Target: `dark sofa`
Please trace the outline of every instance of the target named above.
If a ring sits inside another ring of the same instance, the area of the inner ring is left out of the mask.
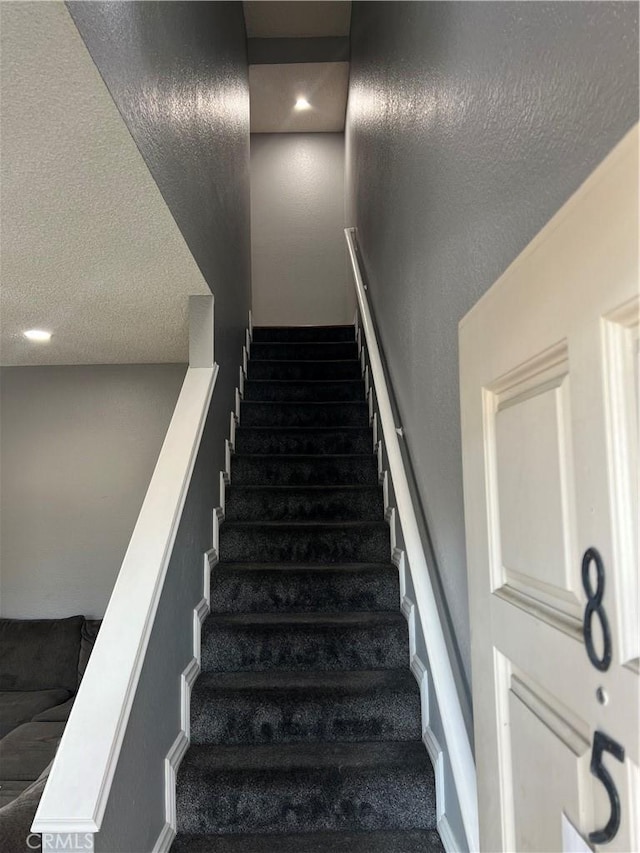
[[[26,840],[46,779],[98,632],[100,621],[76,616],[64,619],[38,620],[0,619],[0,849],[8,853],[26,849]]]

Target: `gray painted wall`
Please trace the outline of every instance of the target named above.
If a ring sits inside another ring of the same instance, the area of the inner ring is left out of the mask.
[[[215,392],[218,402],[214,440],[219,452],[216,463],[223,467],[223,440],[227,432],[250,301],[249,100],[246,36],[241,2],[157,2],[71,2],[67,4],[77,26],[126,123],[215,298],[216,358],[221,367]]]
[[[470,670],[459,412],[457,323],[638,118],[638,35],[636,3],[395,2],[359,2],[353,4],[351,77],[346,135],[349,224],[357,226],[370,292],[447,598],[467,674]]]
[[[2,486],[0,497],[1,547],[0,588],[0,613],[7,617],[61,617],[79,613],[95,618],[103,615],[149,483],[185,374],[185,365],[157,365],[60,366],[3,368],[0,372],[0,456],[2,460]]]
[[[217,487],[219,474],[215,458],[216,404],[218,387],[216,382],[209,414],[201,441],[149,643],[100,832],[95,838],[95,853],[127,853],[153,850],[165,822],[164,760],[181,729],[180,676],[193,657],[193,610],[203,597],[203,555],[211,546],[212,519],[211,496]]]
[[[351,285],[347,278],[346,252],[343,233],[344,223],[344,135],[331,133],[304,134],[252,134],[251,139],[251,216],[253,321],[257,324],[280,325],[336,324],[353,322],[355,304]]]

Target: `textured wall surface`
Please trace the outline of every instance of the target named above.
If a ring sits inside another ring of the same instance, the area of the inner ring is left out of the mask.
[[[245,31],[241,2],[70,2],[68,6],[82,36],[193,255],[215,297],[216,335],[216,356],[221,368],[216,390],[219,401],[231,407],[250,299],[249,105]]]
[[[149,363],[186,361],[188,354],[187,307],[189,294],[208,294],[208,287],[65,7],[61,2],[31,3],[0,3],[1,35],[0,93],[2,102],[0,191],[2,267],[0,347],[1,364]],[[54,334],[48,346],[35,345],[24,338],[22,332],[33,327],[47,329]]]
[[[344,134],[316,134],[254,134],[251,138],[251,220],[253,319],[256,324],[277,325],[336,324],[352,322],[354,312],[353,289],[348,279],[344,235]]]
[[[184,378],[185,365],[158,365],[61,366],[3,368],[0,375],[0,456],[2,460],[0,603],[2,616],[31,618],[67,616],[80,613],[95,618],[103,615],[139,512]]]
[[[351,81],[347,122],[347,176],[350,225],[357,225],[372,299],[446,593],[463,659],[469,672],[469,646],[458,389],[457,323],[631,126],[638,114],[638,35],[636,3],[467,3],[359,2],[353,4]]]
[[[193,656],[193,610],[203,597],[203,555],[211,546],[212,515],[211,510],[213,495],[217,492],[219,471],[215,450],[215,418],[216,384],[212,403],[200,445],[149,643],[101,829],[95,840],[95,853],[127,853],[153,850],[165,823],[165,792],[163,762],[181,729],[180,677]]]

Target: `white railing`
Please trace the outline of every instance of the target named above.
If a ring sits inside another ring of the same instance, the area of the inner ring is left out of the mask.
[[[100,629],[99,634],[65,730],[33,823],[33,831],[46,834],[74,833],[92,835],[100,830],[149,641],[210,404],[218,369],[213,360],[213,296],[190,298],[190,364],[153,474]],[[178,702],[179,688],[177,684],[175,701]]]
[[[372,379],[378,405],[381,427],[402,531],[419,614],[424,635],[434,690],[442,721],[449,758],[468,845],[471,851],[479,851],[477,788],[475,764],[446,643],[445,637],[410,491],[374,326],[357,256],[356,228],[347,228],[345,232],[352,268],[361,321],[365,336]]]

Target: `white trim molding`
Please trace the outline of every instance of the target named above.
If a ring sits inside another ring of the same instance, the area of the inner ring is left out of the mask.
[[[396,504],[395,510],[402,532],[408,567],[415,596],[415,603],[424,635],[434,695],[442,722],[448,758],[457,795],[468,848],[473,853],[479,850],[477,783],[475,765],[437,603],[432,584],[430,570],[422,543],[399,442],[399,437],[367,295],[357,256],[356,228],[347,228],[345,232],[352,269],[361,325],[365,341],[360,355],[363,374],[366,366],[364,349],[366,345],[371,388],[375,393],[378,418],[375,423],[383,442]],[[403,600],[403,612],[409,613],[409,624],[414,636],[411,654],[415,654],[415,619],[409,602],[405,608]],[[370,416],[373,421],[373,409],[370,401]]]
[[[462,848],[452,829],[445,813],[438,821],[437,827],[442,843],[446,853],[458,853]]]
[[[204,553],[203,568],[203,597],[193,610],[192,636],[193,648],[193,656],[181,676],[180,704],[181,712],[181,729],[165,759],[164,766],[165,812],[165,823],[153,848],[153,853],[168,853],[177,831],[176,790],[177,773],[190,743],[190,703],[193,686],[201,670],[201,627],[210,611],[210,577],[213,567],[218,561],[216,547]],[[214,530],[218,527],[214,519]],[[217,512],[213,518],[217,520]]]

